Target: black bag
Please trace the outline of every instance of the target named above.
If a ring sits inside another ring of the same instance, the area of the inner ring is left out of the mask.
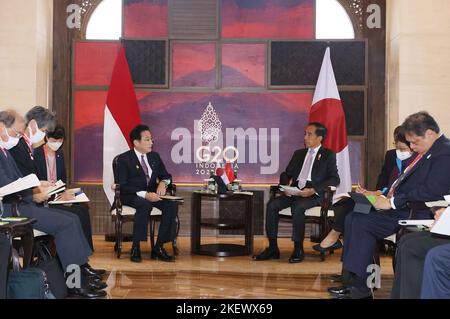
[[[44,271],[34,267],[30,267],[26,269],[21,269],[18,254],[16,250],[12,248],[13,268],[14,272],[10,272],[8,279],[7,299],[55,299],[55,296],[51,292],[47,281],[47,277]]]
[[[35,259],[32,264],[33,266],[42,270],[46,273],[48,281],[49,287],[51,291],[57,299],[65,299],[68,295],[68,290],[66,284],[63,270],[58,259],[52,256],[45,242],[40,241],[35,243]]]

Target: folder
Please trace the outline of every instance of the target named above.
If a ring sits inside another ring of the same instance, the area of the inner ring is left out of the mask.
[[[25,177],[17,179],[17,180],[0,188],[0,198],[2,198],[8,195],[12,194],[17,193],[24,190],[35,187],[40,186],[40,182],[36,175],[34,174],[30,174]]]

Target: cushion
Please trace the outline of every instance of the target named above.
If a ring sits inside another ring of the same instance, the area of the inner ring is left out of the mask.
[[[305,215],[305,216],[316,217],[320,217],[320,213],[321,207],[319,206],[317,206],[306,210]],[[291,208],[287,207],[289,208],[284,209],[279,212],[279,215],[288,216],[292,216],[291,209]],[[334,212],[333,210],[329,210],[328,213],[328,217],[334,217]]]
[[[129,206],[123,205],[122,208],[122,215],[125,216],[131,216],[135,215],[136,211],[136,209],[134,208]],[[154,207],[151,212],[151,216],[161,216],[162,214],[161,210],[158,210],[160,209]],[[111,215],[115,216],[117,214],[116,209],[115,209],[111,211]]]

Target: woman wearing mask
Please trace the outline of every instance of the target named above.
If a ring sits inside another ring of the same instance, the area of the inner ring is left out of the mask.
[[[43,181],[47,181],[53,184],[60,180],[67,185],[66,169],[63,151],[61,147],[64,141],[65,135],[65,131],[63,127],[57,124],[53,132],[47,133],[44,144],[34,149],[34,161],[38,178]],[[84,211],[81,215],[80,219],[84,233],[89,244],[93,250],[92,232],[89,215],[89,210],[87,206],[79,204],[73,204],[70,206],[65,206],[65,209],[70,211],[80,216],[80,211]],[[61,194],[61,200],[69,200],[74,199],[74,192],[66,191]]]
[[[389,150],[386,153],[383,166],[377,182],[377,190],[373,191],[369,191],[358,185],[357,192],[367,195],[383,195],[387,196],[392,185],[414,159],[418,155],[410,150],[410,144],[406,139],[403,127],[399,126],[394,131],[394,137],[395,149]],[[314,250],[324,253],[341,248],[342,244],[338,237],[344,232],[345,216],[353,210],[354,204],[352,200],[347,198],[345,198],[333,205],[335,215],[335,219],[331,230],[321,243],[313,246]]]

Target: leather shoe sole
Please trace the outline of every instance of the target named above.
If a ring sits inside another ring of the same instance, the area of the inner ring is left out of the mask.
[[[288,263],[299,263],[303,261],[304,260],[304,256],[300,257],[295,257],[291,256],[288,261],[290,262]]]
[[[348,287],[341,286],[339,287],[331,287],[327,289],[328,292],[335,295],[346,295],[350,294],[351,289]]]
[[[152,252],[151,255],[151,259],[156,260],[158,260],[166,262],[174,262],[175,260],[175,258],[171,256],[165,256],[158,254]]]
[[[106,296],[107,295],[105,291],[101,290],[85,289],[73,288],[75,289],[69,289],[69,297],[82,298],[90,298],[88,299],[97,298],[101,298]]]

